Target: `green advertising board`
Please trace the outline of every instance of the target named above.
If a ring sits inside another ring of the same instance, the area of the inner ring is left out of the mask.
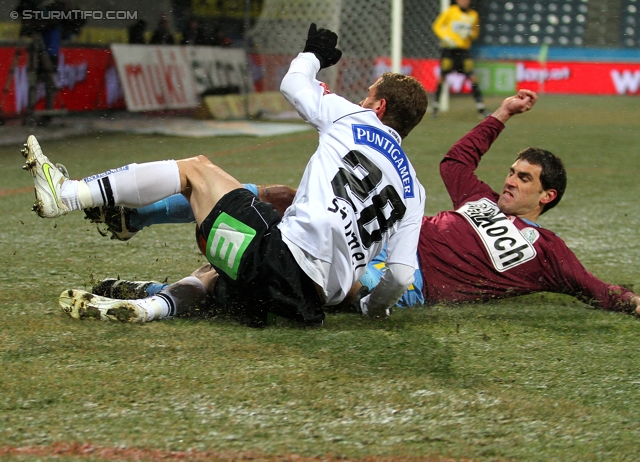
[[[495,95],[499,96],[503,95],[507,96],[513,94],[516,89],[516,67],[515,63],[496,62],[476,62],[476,73],[478,77],[480,87],[484,95]]]

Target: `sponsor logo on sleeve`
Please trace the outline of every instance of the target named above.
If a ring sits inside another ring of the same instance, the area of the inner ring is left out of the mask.
[[[501,212],[496,204],[486,199],[469,202],[455,211],[463,216],[472,226],[481,239],[488,253],[494,267],[498,272],[503,272],[531,260],[536,257],[536,251],[533,244],[539,235],[538,231],[532,228],[526,228],[522,234],[513,223]]]

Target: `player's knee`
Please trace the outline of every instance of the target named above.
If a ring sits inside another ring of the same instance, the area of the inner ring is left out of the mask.
[[[194,157],[190,158],[191,162],[192,165],[198,169],[200,169],[204,167],[209,167],[215,165],[205,156],[203,155],[199,155]]]
[[[209,176],[222,173],[224,172],[220,167],[212,163],[205,155],[200,155],[184,160],[186,166],[185,171],[188,171],[189,176],[193,178],[194,177],[199,176],[197,177]]]
[[[181,172],[189,173],[191,174],[201,169],[205,166],[211,164],[208,158],[203,155],[199,155],[192,157],[178,160],[177,163]]]

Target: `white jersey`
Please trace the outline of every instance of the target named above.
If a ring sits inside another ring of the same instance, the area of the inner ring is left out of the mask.
[[[388,263],[400,263],[417,269],[416,252],[425,202],[425,190],[416,177],[415,170],[400,147],[401,138],[394,130],[382,124],[374,112],[363,108],[329,92],[325,84],[314,79],[320,66],[312,53],[301,53],[294,59],[280,89],[304,119],[319,131],[319,146],[307,165],[292,205],[288,208],[279,226],[284,239],[302,269],[323,289],[327,305],[336,304],[343,300],[351,287],[365,272],[367,264],[387,245]]]

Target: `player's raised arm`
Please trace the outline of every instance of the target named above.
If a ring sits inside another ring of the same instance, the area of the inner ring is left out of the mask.
[[[319,103],[324,91],[319,82],[315,80],[317,73],[322,69],[336,64],[343,54],[337,47],[338,36],[334,32],[322,28],[318,29],[313,22],[310,27],[303,51],[293,60],[287,73],[281,83],[280,90],[289,103],[293,105],[297,111],[305,121],[310,122],[316,117]]]

